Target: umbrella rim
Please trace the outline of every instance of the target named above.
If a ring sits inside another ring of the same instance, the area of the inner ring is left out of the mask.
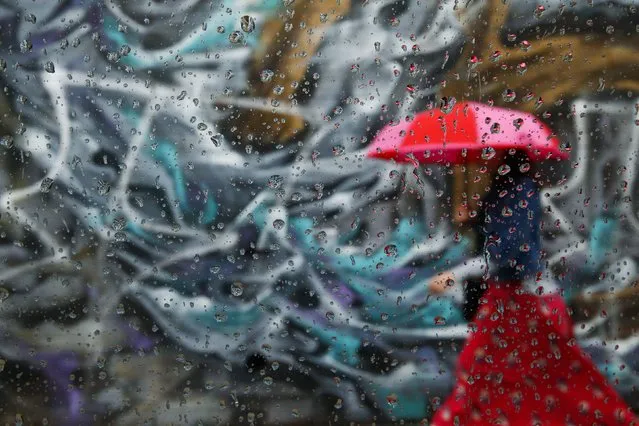
[[[367,157],[389,161],[394,160],[398,162],[411,162],[408,158],[411,153],[419,163],[426,164],[433,164],[447,162],[454,164],[465,164],[443,159],[437,151],[448,151],[448,153],[454,153],[466,150],[466,152],[473,155],[489,147],[493,148],[497,152],[503,152],[512,149],[518,149],[533,153],[534,157],[530,160],[537,162],[552,160],[568,160],[570,156],[569,152],[552,149],[541,149],[538,147],[532,147],[527,144],[513,142],[508,144],[500,143],[492,144],[488,142],[478,146],[469,147],[465,142],[457,142],[453,143],[446,143],[445,146],[427,148],[423,149],[423,154],[421,155],[415,155],[415,147],[420,145],[414,145],[409,148],[402,148],[386,149],[379,152],[372,150],[367,153]],[[388,158],[388,156],[395,156],[398,154],[406,158]],[[435,152],[434,157],[424,155],[427,152]]]

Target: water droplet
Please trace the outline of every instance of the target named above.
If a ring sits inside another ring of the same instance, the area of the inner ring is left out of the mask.
[[[238,297],[242,296],[243,292],[244,286],[241,282],[235,282],[231,284],[231,293],[234,297]]]
[[[473,55],[469,58],[468,63],[468,65],[470,69],[474,69],[482,62],[480,58],[478,56],[474,55]]]
[[[294,201],[300,201],[302,198],[302,194],[299,192],[294,192],[291,196],[291,200]]]
[[[205,131],[208,127],[205,123],[201,122],[197,124],[197,129],[201,131]]]
[[[528,71],[527,64],[524,62],[522,62],[517,65],[517,70],[518,74],[522,75],[526,73],[527,69]]]
[[[496,154],[496,150],[492,147],[486,147],[482,149],[481,158],[484,160],[489,160],[494,158]]]
[[[264,377],[263,382],[265,385],[270,386],[273,384],[273,378],[269,376],[265,376],[267,377]]]
[[[504,207],[502,210],[501,215],[504,217],[511,217],[513,214],[513,210],[508,207]]]
[[[10,297],[10,293],[6,288],[2,287],[0,287],[0,302],[3,302]]]
[[[529,171],[531,167],[530,163],[524,163],[519,166],[519,170],[523,173],[525,173]]]
[[[98,180],[97,185],[97,190],[100,196],[105,196],[110,192],[111,186],[110,184],[102,180]]]
[[[241,17],[240,22],[242,31],[249,33],[253,32],[255,28],[255,22],[254,18],[248,15],[245,15]]]
[[[284,179],[282,176],[278,175],[272,175],[269,179],[267,183],[268,187],[269,187],[273,189],[278,189],[283,185]]]
[[[14,138],[10,135],[5,135],[1,137],[0,138],[0,145],[1,145],[7,148],[10,148],[14,146]]]
[[[31,51],[33,46],[31,41],[29,40],[24,40],[20,42],[20,51],[23,53],[27,53]]]
[[[342,145],[336,145],[332,147],[332,152],[334,156],[339,156],[343,155],[345,151],[345,147]]]
[[[214,316],[215,320],[218,322],[224,322],[227,320],[227,316],[226,313],[222,312],[216,312]]]
[[[112,221],[111,228],[115,231],[122,231],[125,227],[127,222],[125,217],[121,216],[119,216]]]
[[[436,316],[434,319],[434,324],[437,325],[444,325],[446,324],[446,320],[444,317],[440,316]]]
[[[221,146],[221,140],[222,136],[218,134],[216,134],[212,136],[211,135],[210,139],[214,146],[219,147]]]
[[[280,230],[283,229],[285,225],[285,221],[281,219],[277,219],[273,221],[273,226],[276,230]]]
[[[490,128],[490,132],[494,134],[500,133],[500,124],[496,122],[492,124]]]
[[[332,311],[328,311],[327,313],[326,311],[326,316],[327,320],[332,321],[334,320],[335,316],[335,315]]]
[[[272,370],[277,371],[279,368],[279,362],[275,361],[273,361],[271,365]]]
[[[531,48],[532,44],[529,41],[525,40],[520,43],[520,47],[523,51],[527,51]]]
[[[501,51],[497,50],[491,54],[489,58],[491,62],[497,62],[501,59],[502,55]]]
[[[451,112],[456,104],[456,99],[453,97],[442,97],[441,101],[440,99],[439,107],[441,111],[447,114]]]
[[[509,165],[505,164],[503,164],[499,166],[498,170],[498,174],[502,176],[507,174],[509,173],[511,169]]]
[[[37,21],[37,19],[35,15],[31,13],[25,15],[25,21],[31,23],[35,24]]]
[[[260,80],[263,82],[267,82],[271,81],[274,75],[274,72],[269,69],[265,69],[260,72]]]
[[[534,14],[537,19],[541,18],[546,9],[545,10],[545,6],[541,5],[538,5],[535,9],[535,10]]]
[[[516,96],[516,94],[514,90],[510,89],[507,89],[502,92],[502,97],[505,102],[511,102],[515,100]]]
[[[387,313],[382,313],[381,312],[380,317],[382,321],[387,321],[389,318],[389,314]]]
[[[522,118],[518,118],[514,120],[513,121],[513,126],[518,130],[521,128],[524,123],[524,121]]]
[[[396,394],[390,394],[386,396],[386,400],[389,405],[394,408],[398,405],[398,398]]]
[[[225,33],[225,27],[223,26],[218,26],[216,30],[217,32],[217,33],[221,34]]]
[[[54,182],[53,179],[46,177],[48,178],[44,178],[41,184],[40,188],[40,192],[44,193],[48,193],[51,189]]]
[[[390,245],[386,245],[384,249],[384,254],[385,252],[386,256],[391,257],[397,256],[398,252],[397,246],[392,244],[388,244]]]
[[[241,31],[232,31],[234,32],[230,33],[228,38],[231,43],[234,44],[238,44],[243,42],[244,40],[244,36]]]
[[[381,43],[379,42],[375,42],[374,45],[375,51],[379,52],[381,48]]]
[[[123,315],[125,313],[125,309],[123,304],[119,304],[116,308],[116,313],[119,315]]]

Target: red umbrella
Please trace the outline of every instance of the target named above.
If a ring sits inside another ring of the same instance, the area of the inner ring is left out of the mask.
[[[566,160],[569,156],[569,148],[561,146],[560,142],[549,127],[532,114],[504,108],[491,107],[482,103],[466,102],[455,105],[448,114],[438,109],[424,112],[415,116],[413,120],[387,126],[380,131],[368,150],[369,157],[402,162],[421,163],[440,163],[461,164],[494,157],[498,152],[516,149],[525,150],[532,161],[540,161],[553,158]]]

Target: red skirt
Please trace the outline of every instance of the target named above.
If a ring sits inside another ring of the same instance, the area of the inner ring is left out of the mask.
[[[563,300],[558,296],[537,296],[523,291],[519,283],[490,283],[471,326],[471,333],[458,359],[457,383],[451,395],[435,414],[431,426],[458,425],[462,426],[475,425],[542,425],[546,426],[573,425],[639,425],[631,411],[589,358],[581,351],[572,332],[572,324]]]

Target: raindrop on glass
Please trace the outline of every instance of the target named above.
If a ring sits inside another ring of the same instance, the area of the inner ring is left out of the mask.
[[[284,181],[283,177],[279,175],[273,175],[268,179],[267,186],[273,189],[277,189],[281,187]]]
[[[529,171],[531,167],[530,163],[524,163],[519,166],[519,170],[523,173],[525,173]]]
[[[245,15],[241,17],[240,22],[242,31],[249,33],[253,32],[255,28],[255,22],[254,18],[248,15]]]
[[[439,107],[442,112],[447,113],[445,114],[450,113],[453,109],[456,103],[456,99],[453,97],[443,97],[440,101],[440,105]]]
[[[398,252],[397,246],[392,244],[388,244],[390,245],[386,245],[384,249],[384,254],[385,252],[386,256],[391,257],[397,256]]]
[[[48,193],[51,189],[54,182],[53,179],[46,177],[48,178],[44,178],[42,182],[40,187],[40,191],[43,193]]]
[[[395,407],[398,405],[399,399],[397,395],[395,394],[388,394],[390,395],[386,396],[386,400],[388,404],[389,405],[394,408]]]
[[[229,41],[233,44],[239,44],[243,42],[244,40],[244,35],[239,31],[233,31],[233,32],[229,34]]]
[[[496,154],[496,152],[494,148],[492,147],[485,147],[484,149],[483,147],[481,154],[481,158],[484,160],[489,160],[494,158]]]
[[[109,193],[111,188],[110,184],[102,180],[98,180],[97,186],[97,190],[100,196],[105,196]]]
[[[231,294],[236,297],[238,297],[242,296],[243,292],[243,284],[239,282],[233,282],[231,286]]]
[[[522,75],[525,74],[528,68],[527,69],[527,64],[524,62],[522,62],[517,65],[517,70],[518,74]]]
[[[446,324],[446,320],[444,317],[440,316],[436,316],[434,319],[434,324],[437,325],[444,325]]]
[[[27,53],[31,51],[33,46],[30,40],[24,40],[20,42],[20,51],[23,53]]]
[[[260,72],[260,80],[263,82],[270,82],[274,75],[274,72],[269,69],[266,69]]]
[[[502,176],[503,176],[509,173],[511,169],[509,165],[505,164],[503,164],[499,166],[498,170],[498,174]]]
[[[345,151],[345,147],[342,145],[337,145],[332,147],[332,152],[334,156],[339,156],[343,155]]]
[[[507,89],[502,92],[502,97],[505,102],[511,102],[515,100],[516,96],[516,94],[514,90],[510,89]]]

